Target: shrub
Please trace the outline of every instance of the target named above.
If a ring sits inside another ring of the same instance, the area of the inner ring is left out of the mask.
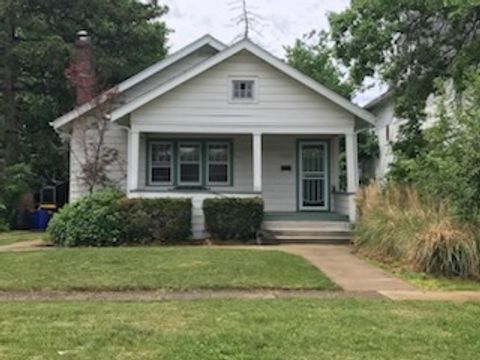
[[[135,244],[166,243],[188,241],[191,237],[191,199],[163,199],[123,199],[118,202],[118,207],[119,215],[123,223],[121,238],[121,243],[126,244]]]
[[[355,243],[356,247],[368,256],[381,261],[391,261],[400,262],[413,270],[426,272],[434,275],[470,277],[477,277],[480,266],[478,246],[474,233],[470,227],[459,221],[452,215],[453,211],[448,202],[438,203],[430,197],[422,196],[411,186],[401,186],[397,184],[389,184],[383,189],[375,184],[363,188],[359,193],[357,200],[359,218],[357,223]]]
[[[73,203],[67,205],[56,214],[49,223],[48,232],[53,243],[58,246],[112,246],[118,243],[122,228],[122,221],[116,207],[117,202],[123,195],[119,192],[115,190],[105,190],[88,195]]]
[[[203,204],[203,208],[205,216],[205,222],[207,231],[213,239],[224,240],[247,240],[254,239],[257,233],[260,229],[263,221],[263,201],[259,198],[218,198],[214,199],[206,199]]]

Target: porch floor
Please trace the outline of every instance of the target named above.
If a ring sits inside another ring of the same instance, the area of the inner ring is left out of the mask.
[[[349,222],[349,216],[333,212],[266,212],[264,216],[264,221],[323,221],[344,222]]]

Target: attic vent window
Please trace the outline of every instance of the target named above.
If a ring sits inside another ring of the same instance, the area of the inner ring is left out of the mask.
[[[255,80],[232,80],[232,101],[255,101]]]

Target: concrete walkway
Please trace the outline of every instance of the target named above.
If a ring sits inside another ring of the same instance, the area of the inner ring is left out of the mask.
[[[363,292],[370,293],[376,293],[382,296],[395,301],[411,300],[422,301],[442,301],[465,302],[480,302],[480,292],[470,291],[424,291],[409,284],[391,274],[384,271],[371,265],[354,255],[350,246],[330,245],[282,245],[273,248],[304,257],[341,287],[344,291],[358,294]]]
[[[371,265],[352,254],[352,250],[350,246],[336,245],[282,245],[277,248],[293,254],[302,256],[318,268],[346,291],[352,291],[356,292],[361,291],[374,292],[385,291],[418,291],[415,287],[386,272]]]

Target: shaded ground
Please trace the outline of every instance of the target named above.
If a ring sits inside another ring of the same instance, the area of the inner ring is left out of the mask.
[[[15,243],[36,241],[40,243],[46,238],[46,234],[44,232],[22,231],[10,231],[6,232],[0,232],[0,247],[6,245],[15,244]]]
[[[230,359],[234,360],[307,359],[477,359],[480,352],[480,342],[478,336],[478,320],[480,316],[480,306],[471,304],[429,303],[392,303],[386,300],[229,300],[146,302],[29,302],[3,303],[0,315],[0,358],[5,359],[100,359]]]

